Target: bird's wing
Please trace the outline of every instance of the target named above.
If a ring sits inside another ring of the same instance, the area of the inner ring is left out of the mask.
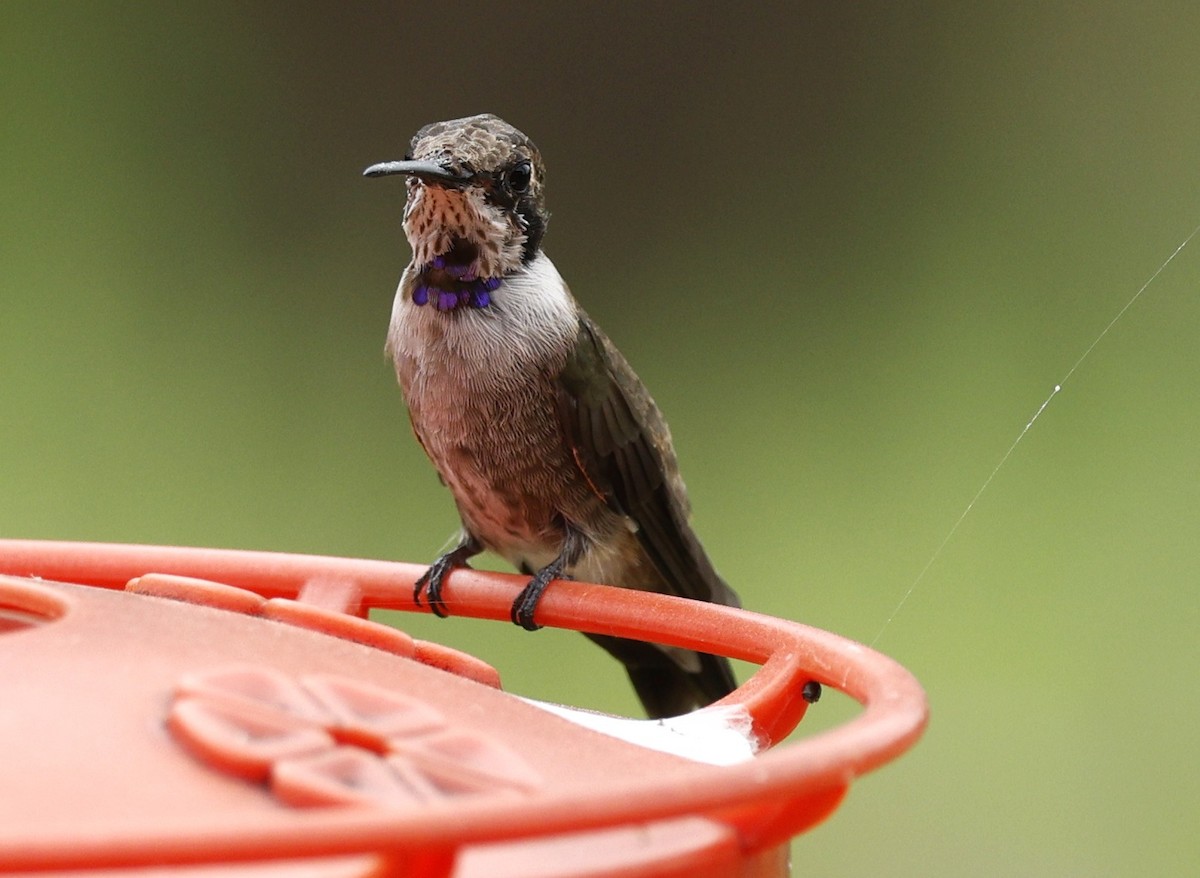
[[[680,596],[740,607],[738,597],[717,574],[688,522],[690,512],[665,420],[629,364],[598,327],[585,315],[581,315],[577,343],[559,379],[559,416],[576,463],[596,493],[614,510],[636,522],[638,539],[672,592]]]

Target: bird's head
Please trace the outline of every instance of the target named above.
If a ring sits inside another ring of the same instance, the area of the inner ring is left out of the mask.
[[[416,133],[404,160],[375,164],[363,171],[365,176],[406,175],[407,196],[403,226],[413,252],[413,301],[447,311],[462,307],[487,307],[493,293],[508,276],[533,260],[539,250],[548,217],[544,199],[544,167],[537,148],[524,134],[494,115],[486,114],[429,124]]]

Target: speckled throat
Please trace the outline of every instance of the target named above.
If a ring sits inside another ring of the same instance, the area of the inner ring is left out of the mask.
[[[504,211],[488,201],[482,189],[475,187],[451,189],[409,178],[409,195],[404,218],[404,230],[413,251],[413,263],[420,271],[413,293],[414,304],[431,303],[442,311],[464,306],[480,308],[487,307],[503,276],[521,266],[525,232],[520,217]]]

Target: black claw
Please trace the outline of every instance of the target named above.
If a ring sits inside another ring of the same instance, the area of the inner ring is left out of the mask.
[[[439,618],[445,618],[447,615],[441,593],[445,577],[449,571],[449,565],[444,563],[445,558],[439,558],[415,583],[413,596],[414,604],[419,607],[422,605],[422,591],[426,592],[425,599],[432,613]]]
[[[425,601],[434,615],[440,618],[446,618],[448,614],[442,594],[445,579],[455,569],[468,566],[466,561],[480,550],[472,543],[464,543],[436,559],[424,574],[415,581],[413,595],[414,604],[419,608],[422,604],[422,592],[425,592]]]
[[[413,592],[413,603],[418,608],[422,606],[422,593],[429,581],[432,568],[431,567],[415,581]]]
[[[541,581],[540,573],[524,587],[513,603],[510,612],[510,618],[513,623],[529,631],[536,631],[542,627],[533,620],[537,604],[549,581]]]
[[[820,700],[822,693],[822,689],[821,684],[815,681],[807,681],[802,688],[802,696],[804,700],[810,704],[815,703]]]
[[[510,610],[510,618],[513,623],[529,631],[534,631],[543,627],[535,622],[534,616],[538,603],[549,584],[556,579],[570,579],[570,574],[564,572],[576,562],[585,548],[583,538],[573,529],[567,526],[565,539],[560,555],[536,572],[514,601]],[[528,568],[523,568],[528,573]]]
[[[546,589],[553,580],[567,577],[559,575],[565,564],[564,560],[560,557],[545,567],[538,571],[513,602],[510,612],[510,618],[513,623],[529,631],[535,631],[543,627],[534,621],[534,615],[537,605]]]

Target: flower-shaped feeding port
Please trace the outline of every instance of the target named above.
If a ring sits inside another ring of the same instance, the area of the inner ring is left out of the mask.
[[[456,729],[439,711],[424,702],[362,682],[330,674],[307,675],[295,679],[266,667],[222,667],[189,675],[179,683],[167,718],[174,737],[196,757],[213,768],[248,781],[264,783],[279,801],[298,807],[347,804],[415,807],[438,800],[468,796],[523,795],[543,785],[536,771],[508,747],[476,730]]]

